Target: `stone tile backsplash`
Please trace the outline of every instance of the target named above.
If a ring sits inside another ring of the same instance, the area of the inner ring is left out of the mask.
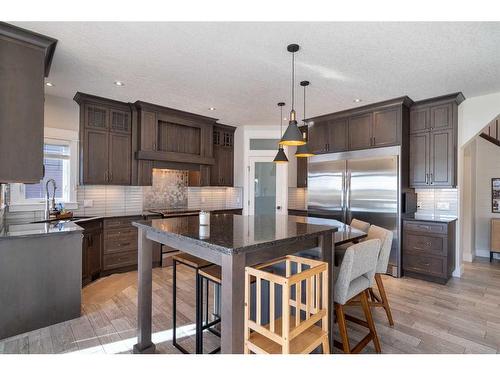
[[[144,209],[155,208],[188,207],[188,172],[184,171],[163,169],[153,169],[152,186],[143,187],[143,193],[144,199],[143,201]]]

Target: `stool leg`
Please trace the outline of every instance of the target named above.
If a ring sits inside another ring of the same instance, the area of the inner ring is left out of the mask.
[[[209,280],[206,280],[205,299],[206,304],[205,307],[205,324],[208,324],[209,322],[209,284],[210,284]]]
[[[173,299],[172,304],[173,334],[173,339],[172,341],[175,347],[176,344],[176,288],[177,290],[176,283],[176,269],[177,263],[174,259],[173,264],[173,284],[172,297]]]
[[[361,293],[360,298],[361,296],[361,302],[364,312],[368,327],[372,336],[373,342],[374,342],[375,350],[377,353],[381,353],[381,349],[379,339],[376,330],[371,311],[368,301],[368,294],[366,290]]]
[[[203,290],[203,280],[201,276],[196,272],[196,300],[195,304],[196,316],[196,336],[195,343],[196,351],[195,349],[196,354],[203,354],[202,349],[202,317]]]
[[[343,351],[347,354],[351,352],[346,323],[345,316],[343,309],[343,306],[337,303],[335,303],[335,310],[338,323],[339,327],[340,337],[341,335]]]
[[[391,310],[389,305],[388,298],[386,294],[385,289],[381,275],[377,273],[376,275],[375,273],[375,279],[380,295],[382,304],[386,312],[387,317],[390,325],[392,328],[394,325],[394,323]]]
[[[330,354],[329,343],[329,339],[327,335],[323,340],[322,345],[322,350],[323,354]]]

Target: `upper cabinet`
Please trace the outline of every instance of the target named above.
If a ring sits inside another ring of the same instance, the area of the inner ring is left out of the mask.
[[[296,158],[297,166],[296,183],[298,188],[303,188],[307,187],[308,169],[308,162],[307,157],[298,157]],[[309,139],[308,131],[308,127],[306,126],[302,126],[299,128],[302,133],[305,134],[305,139]],[[310,149],[310,144],[309,146],[309,151]]]
[[[33,32],[0,22],[0,153],[0,182],[9,183],[38,183],[43,177],[43,147],[44,125],[44,78],[48,77],[51,63],[55,50],[57,40]]]
[[[233,186],[234,182],[234,138],[235,128],[230,126],[220,124],[216,124],[213,129],[213,135],[212,139],[213,143],[213,153],[215,164],[210,167],[210,186]]]
[[[132,128],[131,113],[129,104],[82,93],[77,93],[73,99],[80,105],[80,184],[111,185],[130,185],[132,181]]]
[[[407,97],[395,99],[313,118],[308,120],[312,125],[309,130],[309,143],[311,151],[317,154],[322,153],[332,153],[345,151],[358,150],[399,145],[403,144],[404,137],[408,135],[408,111],[412,101]]]
[[[410,111],[410,187],[418,188],[455,187],[457,183],[457,149],[458,105],[465,99],[461,93],[449,95],[417,102],[412,107]]]

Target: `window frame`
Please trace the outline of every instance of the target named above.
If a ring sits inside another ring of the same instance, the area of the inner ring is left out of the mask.
[[[56,198],[56,203],[63,203],[66,209],[78,209],[77,198],[78,153],[78,132],[63,129],[49,128],[44,128],[44,144],[64,145],[69,146],[69,172],[66,177],[65,186],[66,188],[62,198]],[[10,184],[9,190],[10,194],[9,211],[13,212],[26,211],[41,211],[45,209],[45,199],[34,198],[28,199],[25,198],[25,184],[19,183]],[[49,154],[44,154],[44,160],[46,155],[50,158]]]

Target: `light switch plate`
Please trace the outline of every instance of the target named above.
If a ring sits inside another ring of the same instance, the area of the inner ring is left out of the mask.
[[[93,200],[84,200],[83,205],[83,206],[88,208],[89,207],[93,207]]]

